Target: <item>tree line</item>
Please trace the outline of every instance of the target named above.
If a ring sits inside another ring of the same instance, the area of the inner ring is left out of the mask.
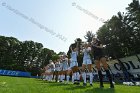
[[[43,48],[43,45],[40,43],[32,41],[24,41],[22,42],[17,39],[13,37],[10,37],[0,36],[0,69],[10,70],[14,70],[27,71],[34,73],[38,73],[36,71],[41,67],[42,67],[48,64],[50,59],[53,59],[57,58],[57,54],[54,51],[47,48]]]

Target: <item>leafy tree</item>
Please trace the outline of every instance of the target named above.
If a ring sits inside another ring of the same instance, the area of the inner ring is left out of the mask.
[[[88,40],[87,41],[87,42],[91,42],[93,37],[95,37],[95,34],[92,33],[92,31],[89,31],[85,33],[87,34],[83,37]]]
[[[127,12],[125,13],[118,12],[118,13],[115,17],[115,15],[109,20],[99,29],[97,33],[98,37],[106,46],[106,51],[109,56],[117,56],[119,58],[136,54],[140,53],[140,46],[139,48],[140,42],[140,20],[139,22],[140,16],[140,8],[139,1],[135,0],[133,0],[133,2],[128,5],[130,6],[126,8],[127,10]]]
[[[42,67],[48,64],[50,59],[54,59],[58,56],[57,55],[54,51],[47,48],[43,48],[43,45],[40,43],[39,43],[32,41],[26,41],[22,42],[13,37],[10,37],[0,36],[0,67],[1,69],[14,70],[27,71],[32,72],[32,75],[35,75],[40,72],[38,72],[40,67]]]
[[[121,67],[125,77],[128,78],[128,73],[125,67],[119,59],[120,58],[133,55],[136,55],[140,53],[140,20],[140,5],[138,0],[133,0],[132,3],[131,2],[127,8],[126,7],[127,12],[125,13],[118,12],[118,13],[115,17],[115,14],[110,20],[106,21],[104,25],[99,29],[97,33],[98,37],[103,43],[106,47],[105,50],[108,55],[108,56],[112,56],[113,58],[117,59],[120,64]]]

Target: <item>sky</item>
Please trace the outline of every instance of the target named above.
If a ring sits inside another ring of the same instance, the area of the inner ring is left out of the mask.
[[[67,52],[69,47],[71,43],[74,43],[75,38],[80,38],[84,41],[86,41],[84,38],[86,32],[90,30],[94,33],[104,24],[103,21],[110,19],[113,15],[117,15],[118,12],[126,12],[125,8],[133,1],[131,0],[0,0],[0,35],[10,37],[14,37],[21,41],[30,40],[41,43],[43,44],[44,48],[48,48],[55,51],[56,53],[63,52]]]

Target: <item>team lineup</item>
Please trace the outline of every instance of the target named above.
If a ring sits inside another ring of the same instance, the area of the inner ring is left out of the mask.
[[[89,80],[90,86],[93,86],[93,78],[94,78],[92,66],[93,59],[96,66],[97,71],[98,69],[98,75],[100,83],[100,86],[98,87],[102,88],[104,87],[103,82],[103,75],[101,69],[101,65],[102,65],[106,73],[106,75],[108,78],[110,84],[110,88],[114,88],[114,83],[113,85],[112,77],[109,70],[108,69],[108,63],[107,65],[106,60],[107,60],[104,53],[103,52],[103,46],[101,42],[101,41],[96,38],[93,38],[91,43],[87,43],[87,42],[83,44],[82,48],[79,52],[83,54],[82,71],[80,72],[79,70],[77,56],[78,58],[78,42],[76,46],[70,46],[70,58],[68,58],[68,57],[65,53],[61,55],[60,54],[58,59],[53,61],[51,60],[50,59],[49,64],[42,69],[42,75],[41,75],[43,80],[51,81],[54,80],[57,82],[64,82],[65,79],[67,81],[64,83],[68,84],[70,81],[71,80],[73,84],[75,84],[79,85],[82,78],[83,82],[83,86],[87,86],[87,75],[89,75]],[[84,70],[87,69],[88,71]],[[90,55],[92,54],[93,56]]]

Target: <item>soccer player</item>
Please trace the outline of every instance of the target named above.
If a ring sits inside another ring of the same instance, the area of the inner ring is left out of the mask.
[[[85,43],[82,51],[83,53],[83,58],[82,71],[82,76],[84,81],[83,86],[86,86],[86,76],[88,73],[90,80],[90,85],[92,86],[93,77],[92,70],[92,63],[90,54],[91,50],[91,46],[90,48],[89,44]],[[85,70],[87,66],[87,70],[90,72],[86,73]]]
[[[41,68],[41,75],[40,79],[42,79],[43,81],[45,74],[45,67]]]
[[[62,67],[60,63],[60,58],[58,58],[55,66],[57,68],[55,68],[57,72],[58,70],[58,77],[56,77],[56,81],[59,82],[61,77],[61,73]]]
[[[69,81],[70,76],[69,75],[69,70],[68,72],[69,68],[69,62],[67,61],[69,61],[66,54],[63,54],[63,61],[62,59],[63,68],[62,66],[63,72],[64,77],[66,74],[66,78],[67,82],[66,83],[70,82]]]
[[[44,79],[42,80],[45,80],[49,81],[50,79],[50,70],[49,63],[48,65],[44,67],[45,71],[44,75]]]
[[[55,67],[54,78],[57,83],[58,81],[58,77],[59,67],[60,65],[58,61],[56,60],[54,60]]]
[[[100,81],[100,88],[101,88],[105,87],[103,85],[103,76],[101,70],[101,64],[102,64],[106,72],[106,74],[109,80],[110,84],[110,88],[114,88],[114,84],[113,84],[111,75],[109,70],[108,69],[108,64],[106,62],[106,58],[104,54],[103,53],[103,46],[101,42],[99,42],[101,41],[96,38],[93,38],[92,45],[91,45],[93,49],[94,58],[96,67],[97,68]]]
[[[63,55],[60,55],[60,69],[59,74],[60,82],[62,82],[63,84],[65,77],[65,75],[63,73]]]
[[[48,63],[49,69],[48,70],[50,73],[49,77],[49,81],[52,81],[53,78],[53,74],[55,70],[55,65],[52,60],[49,60],[49,65]]]
[[[71,47],[71,59],[70,66],[71,68],[73,73],[72,77],[74,80],[74,84],[78,84],[79,86],[80,82],[80,78],[78,65],[77,58],[78,54],[78,50],[76,46],[76,49],[75,47]]]

